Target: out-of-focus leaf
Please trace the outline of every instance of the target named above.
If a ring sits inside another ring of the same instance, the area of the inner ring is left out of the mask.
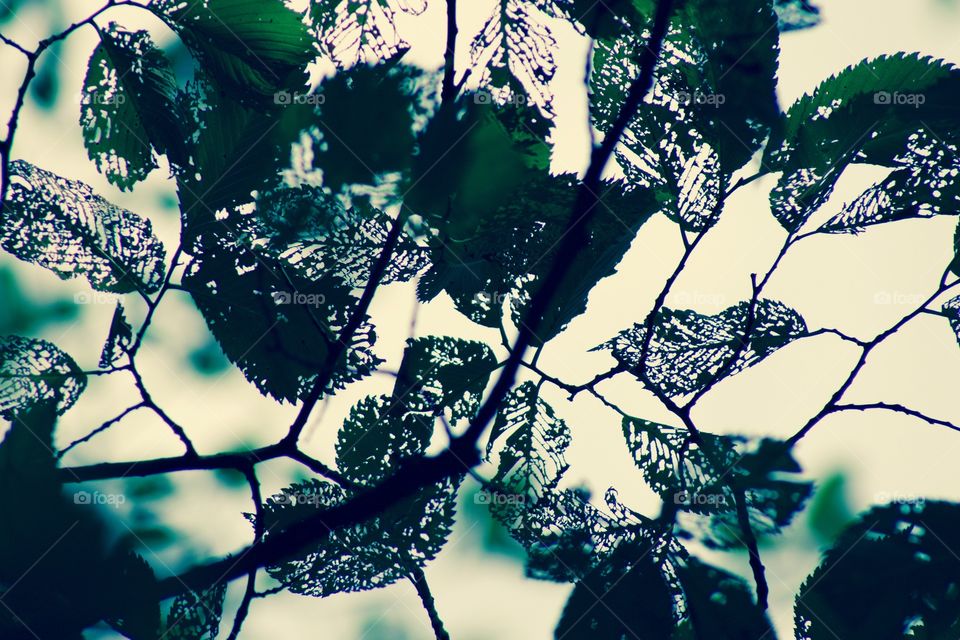
[[[178,162],[183,160],[183,140],[184,130],[175,101],[177,87],[173,72],[165,56],[154,44],[146,31],[127,31],[112,23],[105,29],[99,30],[100,40],[89,62],[82,95],[80,121],[88,154],[108,180],[122,189],[130,189],[158,166],[155,156],[169,152]]]
[[[95,290],[123,293],[139,290],[146,293],[156,291],[160,286],[164,271],[164,248],[153,233],[151,223],[129,211],[113,205],[94,193],[91,187],[82,182],[66,179],[21,160],[10,162],[11,183],[0,224],[0,246],[22,260],[35,263],[52,271],[63,279],[84,275]]]
[[[954,551],[960,544],[960,507],[952,503],[930,501],[911,505],[897,504],[876,507],[862,515],[860,521],[848,528],[799,590],[795,605],[796,636],[797,640],[818,640],[838,637],[851,640],[865,640],[879,638],[952,638],[960,628],[960,561]]]
[[[821,20],[820,9],[808,0],[775,0],[774,5],[778,20],[778,25],[781,33],[813,27],[819,24]]]
[[[766,614],[755,605],[750,588],[742,579],[718,568],[706,564],[694,558],[690,558],[676,568],[685,598],[685,612],[692,630],[691,640],[740,640],[755,639],[776,640],[776,634]]]

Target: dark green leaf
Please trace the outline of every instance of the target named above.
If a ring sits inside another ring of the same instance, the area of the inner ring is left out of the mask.
[[[446,337],[431,336],[409,340],[398,373],[393,395],[394,402],[402,403],[408,410],[435,413],[445,407],[449,407],[453,421],[471,417],[476,413],[491,373],[497,365],[495,357],[489,347],[479,342]]]
[[[103,370],[114,365],[122,358],[132,344],[133,340],[133,333],[132,328],[126,319],[123,306],[118,301],[111,323],[108,335],[99,360],[99,367]]]
[[[146,31],[129,32],[111,23],[107,29],[99,31],[100,41],[90,60],[84,85],[80,121],[88,154],[110,181],[122,189],[130,189],[157,167],[154,151],[158,154],[169,153],[179,161],[183,155],[183,127],[175,104],[176,82],[171,68],[162,52],[156,48]]]
[[[764,299],[756,302],[751,330],[745,348],[741,349],[750,316],[750,302],[742,302],[715,315],[703,315],[693,311],[662,308],[653,323],[653,332],[645,365],[646,377],[666,395],[677,396],[693,393],[712,383],[716,375],[730,376],[750,367],[784,346],[807,333],[805,322],[797,312],[774,300]],[[646,335],[646,324],[636,324],[595,349],[609,350],[617,361],[640,376],[641,359]]]
[[[704,563],[694,558],[690,558],[676,569],[684,592],[686,615],[690,622],[693,640],[776,640],[776,634],[767,616],[754,603],[750,588],[742,579],[727,572]]]
[[[779,31],[784,32],[809,28],[818,25],[821,20],[819,8],[808,0],[775,0],[774,6],[778,19]]]
[[[960,509],[956,504],[943,502],[912,503],[876,507],[862,515],[860,521],[849,528],[825,555],[820,565],[801,588],[796,601],[796,637],[800,640],[816,640],[840,637],[846,640],[871,640],[879,638],[953,638],[960,627],[960,562],[954,550],[960,547]]]
[[[648,541],[624,541],[614,551],[609,558],[579,582],[567,602],[555,634],[556,640],[621,640],[628,637],[637,640],[670,640],[675,626],[673,593],[655,561],[654,550]]]
[[[218,637],[226,590],[225,582],[198,593],[191,590],[175,598],[167,615],[166,630],[163,635],[163,640],[214,640]]]
[[[46,267],[63,279],[83,275],[96,290],[123,293],[139,290],[146,293],[156,291],[160,286],[164,271],[164,248],[153,233],[151,223],[129,211],[113,205],[94,193],[91,187],[82,182],[65,179],[21,160],[10,162],[11,183],[0,224],[0,244],[16,257]]]
[[[307,82],[306,66],[314,57],[310,36],[302,15],[287,7],[283,0],[161,0],[152,4],[151,8],[173,27],[219,86],[229,93],[234,100],[262,104],[274,103],[276,92],[286,89],[301,90]]]

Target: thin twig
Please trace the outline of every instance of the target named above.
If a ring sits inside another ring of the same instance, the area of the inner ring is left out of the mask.
[[[428,615],[436,640],[450,640],[450,636],[446,630],[436,608],[436,604],[422,568],[418,566],[414,566],[410,572],[410,580],[413,584]]]

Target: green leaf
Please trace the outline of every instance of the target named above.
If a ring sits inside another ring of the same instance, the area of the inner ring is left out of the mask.
[[[691,310],[675,310],[662,307],[652,325],[653,332],[645,365],[647,378],[662,392],[671,396],[681,396],[693,393],[712,383],[716,375],[731,376],[759,362],[774,352],[807,333],[805,322],[797,312],[777,301],[765,299],[756,302],[752,325],[745,348],[741,349],[750,314],[750,302],[742,302],[714,315],[703,315]],[[616,360],[639,376],[646,333],[646,324],[636,324],[594,350],[609,350]]]
[[[750,588],[741,578],[693,558],[689,558],[677,568],[678,577],[684,591],[686,614],[692,630],[691,640],[731,640],[762,639],[776,640],[776,635],[767,615],[755,606]]]
[[[822,82],[813,93],[805,95],[790,107],[781,131],[768,143],[763,165],[784,172],[770,196],[774,215],[787,230],[796,231],[827,200],[840,176],[849,164],[861,163],[896,167],[900,164],[919,164],[920,159],[909,160],[911,142],[921,141],[921,148],[934,148],[934,141],[951,152],[942,158],[953,161],[958,133],[954,107],[960,97],[960,71],[945,62],[914,54],[898,54],[861,62]]]
[[[625,637],[640,640],[668,640],[674,631],[673,595],[671,589],[654,560],[649,541],[641,540],[633,541],[625,540],[614,551],[609,558],[577,584],[565,606],[555,633],[556,640],[620,640]]]
[[[9,419],[17,412],[44,402],[54,402],[61,414],[72,406],[86,387],[87,378],[71,357],[50,342],[17,336],[0,337],[0,416]]]
[[[432,336],[408,340],[393,392],[394,401],[401,403],[409,410],[435,413],[445,407],[450,407],[452,420],[471,418],[479,408],[480,402],[491,373],[497,366],[496,360],[490,348],[483,343],[447,337]]]
[[[348,67],[358,63],[371,63],[391,58],[406,51],[410,47],[398,33],[395,20],[397,11],[415,16],[426,10],[427,0],[310,0],[310,15],[323,50],[339,67]]]
[[[804,29],[816,26],[821,22],[820,12],[819,8],[808,0],[775,0],[774,5],[778,20],[778,25],[781,33],[791,31]]]
[[[132,344],[134,336],[132,328],[126,319],[123,306],[119,301],[111,322],[108,336],[104,345],[99,362],[99,367],[103,370],[114,365],[126,354],[127,350]]]
[[[183,127],[175,101],[177,87],[173,72],[163,53],[155,46],[146,31],[125,31],[112,22],[106,30],[98,30],[100,41],[90,59],[84,85],[80,121],[88,154],[108,180],[122,189],[130,189],[158,166],[154,154],[169,153],[179,161],[183,155]]]
[[[226,590],[226,583],[222,582],[215,586],[200,592],[189,590],[174,599],[167,616],[166,630],[162,636],[163,640],[214,640],[218,637]]]
[[[952,638],[960,626],[960,562],[953,550],[960,546],[960,507],[954,503],[923,501],[915,504],[894,504],[876,507],[862,515],[861,520],[847,529],[800,589],[796,602],[796,636],[798,640],[816,640],[839,637],[851,640],[886,638]]]
[[[288,8],[283,0],[160,0],[149,7],[176,31],[219,86],[237,101],[263,105],[273,103],[276,92],[286,89],[302,90],[307,81],[306,66],[315,57],[311,40],[302,15]]]
[[[361,591],[386,586],[406,577],[414,566],[421,566],[436,556],[449,534],[453,523],[456,489],[459,482],[449,481],[425,489],[416,495],[399,503],[376,518],[354,526],[337,529],[298,558],[268,568],[268,573],[296,594],[323,597],[337,593]],[[341,503],[351,495],[346,490],[330,482],[315,479],[290,486],[266,501],[264,523],[267,531],[279,530],[322,509]]]
[[[153,232],[150,222],[125,209],[115,206],[94,193],[88,184],[60,177],[21,160],[15,160],[9,166],[11,183],[0,224],[0,245],[19,259],[35,263],[52,271],[63,279],[83,275],[96,290],[123,293],[139,290],[145,293],[154,292],[161,286],[164,270],[164,248]]]

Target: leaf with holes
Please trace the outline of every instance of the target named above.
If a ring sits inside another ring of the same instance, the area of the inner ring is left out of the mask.
[[[184,154],[184,127],[175,103],[177,88],[173,72],[165,56],[154,44],[146,31],[127,31],[112,23],[105,29],[99,29],[100,42],[91,56],[83,88],[80,121],[88,154],[108,180],[122,189],[130,189],[158,166],[155,156],[169,153],[174,160],[182,162]]]
[[[100,356],[99,365],[101,369],[109,368],[118,362],[132,345],[134,336],[132,328],[126,319],[123,306],[118,301],[111,323],[108,335]]]
[[[960,628],[960,560],[952,550],[960,548],[959,507],[953,503],[922,500],[915,504],[895,504],[876,507],[863,514],[860,521],[849,527],[825,554],[820,565],[800,588],[795,607],[796,640],[817,640],[839,637],[851,640],[865,640],[879,638],[952,638]]]
[[[408,410],[434,413],[448,406],[454,421],[472,417],[479,408],[483,392],[487,385],[490,375],[497,365],[495,357],[488,346],[480,342],[437,336],[409,339],[398,373],[393,394],[395,402],[402,403]]]
[[[0,337],[0,415],[8,419],[16,412],[41,402],[55,402],[61,414],[71,407],[86,387],[87,378],[71,357],[50,342],[17,336]]]
[[[145,293],[155,292],[160,286],[163,278],[165,250],[153,232],[150,222],[125,209],[113,205],[94,193],[91,187],[81,182],[63,178],[24,161],[18,160],[10,163],[10,188],[0,223],[0,245],[19,259],[37,264],[52,271],[62,279],[84,275],[95,290],[122,293],[140,290]]]
[[[226,590],[226,582],[199,592],[190,590],[174,599],[167,614],[166,630],[162,636],[164,640],[214,640],[218,637]]]
[[[391,58],[404,52],[409,46],[398,33],[395,18],[397,11],[415,16],[425,12],[427,5],[426,0],[310,0],[310,13],[315,31],[325,53],[340,67],[348,67],[358,63],[373,63]]]
[[[797,312],[774,300],[758,300],[752,313],[750,302],[741,302],[715,315],[703,315],[691,310],[677,310],[662,308],[652,322],[652,332],[644,364],[640,363],[647,340],[647,327],[643,324],[637,324],[594,349],[609,351],[618,362],[632,371],[647,384],[647,380],[660,391],[670,396],[681,396],[696,392],[713,383],[715,378],[731,376],[759,362],[779,349],[807,333],[806,324]],[[751,331],[744,348],[744,333],[749,325]]]

